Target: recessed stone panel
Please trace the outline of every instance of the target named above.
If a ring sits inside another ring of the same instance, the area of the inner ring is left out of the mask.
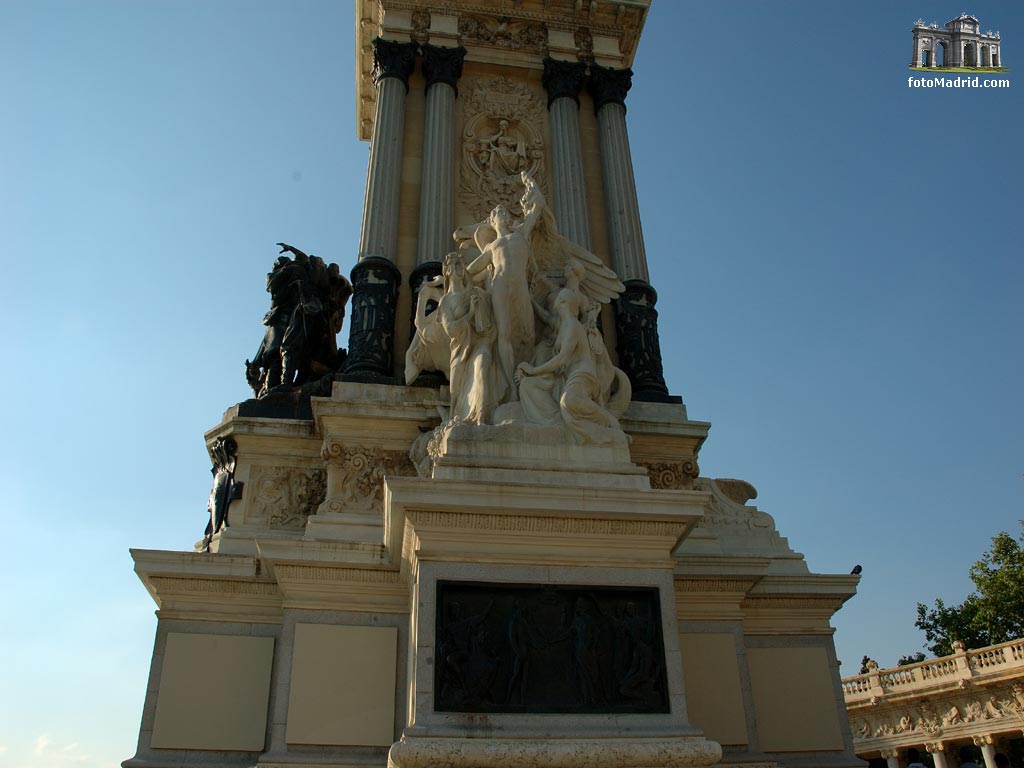
[[[832,684],[832,672],[825,649],[818,647],[779,647],[775,648],[747,648],[753,700],[761,749],[767,752],[843,750],[844,746],[838,719],[836,693]]]
[[[274,638],[224,635],[169,633],[167,637],[151,742],[152,748],[234,751],[260,751],[264,748],[274,643]]]
[[[725,745],[740,745],[748,743],[748,739],[737,658],[735,636],[727,633],[710,633],[706,634],[682,634],[680,638],[688,714],[691,723],[702,729],[707,737]]]
[[[363,746],[388,746],[394,742],[394,714],[397,650],[397,628],[381,627],[296,624],[286,736],[286,741],[291,744]]]

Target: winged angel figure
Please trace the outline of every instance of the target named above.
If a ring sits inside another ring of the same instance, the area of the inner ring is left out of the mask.
[[[580,404],[581,396],[602,413],[595,421],[611,427],[616,419],[606,409],[614,389],[616,410],[629,400],[629,385],[623,373],[611,366],[597,327],[599,309],[625,290],[615,273],[590,252],[559,235],[552,212],[535,180],[523,171],[522,220],[515,220],[503,204],[494,208],[486,220],[454,231],[459,253],[446,256],[444,293],[438,280],[426,285],[419,294],[415,337],[407,354],[406,379],[410,384],[422,370],[441,370],[451,381],[452,419],[488,423],[496,405],[520,400],[520,382],[526,377],[546,377],[543,388],[548,394],[539,398],[531,385],[531,401],[548,399],[540,410],[524,402],[522,409],[527,421],[546,422],[558,416],[561,401],[566,401],[565,382],[580,380],[579,368],[593,369],[593,381],[584,394],[577,385],[567,398],[576,402],[576,415],[593,410]],[[462,332],[457,339],[445,326],[452,326],[457,315],[472,313],[475,341],[468,342]],[[472,375],[453,375],[453,368],[473,357]],[[426,305],[432,300],[438,301],[438,311],[427,315]],[[561,403],[562,415],[572,430],[574,420]],[[459,405],[467,396],[477,404],[468,409]]]

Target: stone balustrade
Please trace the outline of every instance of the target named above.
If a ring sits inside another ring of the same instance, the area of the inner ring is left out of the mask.
[[[948,656],[893,668],[873,670],[865,674],[843,678],[842,687],[847,705],[869,700],[873,697],[929,690],[946,683],[956,686],[963,680],[977,682],[979,677],[994,673],[1002,677],[1011,669],[1017,669],[1024,678],[1024,638],[976,650],[962,650]]]
[[[906,749],[912,747],[930,752],[937,768],[947,764],[945,756],[956,753],[957,746],[972,745],[980,747],[986,768],[995,768],[994,754],[1024,733],[1024,638],[969,651],[959,646],[952,655],[887,669],[870,668],[867,673],[844,678],[841,682],[857,755],[863,759],[886,758],[890,768],[899,768]]]

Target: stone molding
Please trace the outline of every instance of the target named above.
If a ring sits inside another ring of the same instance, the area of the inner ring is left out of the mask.
[[[562,517],[543,517],[530,515],[488,514],[435,511],[410,511],[406,513],[407,519],[417,527],[487,530],[524,533],[561,534],[607,536],[643,536],[666,537],[678,536],[686,527],[685,523],[653,521],[641,521]]]
[[[484,739],[410,737],[404,736],[392,746],[388,758],[388,768],[426,768],[439,765],[471,765],[480,768],[599,768],[658,768],[670,766],[712,766],[720,760],[722,752],[718,744],[698,736],[682,736],[674,738],[619,738],[585,739],[556,738],[539,740],[490,738]]]
[[[590,77],[588,83],[588,90],[594,100],[594,109],[595,115],[605,104],[619,104],[625,107],[626,96],[631,87],[633,73],[630,68],[620,69],[609,68],[593,63],[590,67]]]
[[[382,80],[389,77],[399,79],[408,91],[408,79],[414,69],[418,45],[414,42],[403,43],[377,37],[372,41],[373,51],[373,67],[371,76],[374,84],[378,85]]]
[[[542,84],[548,94],[548,106],[549,110],[554,101],[560,98],[570,98],[579,106],[579,95],[583,87],[586,76],[587,64],[581,61],[577,62],[559,61],[549,57],[544,59],[544,72],[542,78]]]
[[[462,74],[466,51],[465,47],[443,47],[425,43],[420,46],[423,55],[422,68],[428,90],[435,83],[442,83],[451,86],[458,93],[457,83]]]

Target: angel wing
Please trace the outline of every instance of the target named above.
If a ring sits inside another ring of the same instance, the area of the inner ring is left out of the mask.
[[[561,278],[568,260],[575,259],[586,269],[580,287],[588,297],[604,305],[625,291],[625,287],[613,270],[603,264],[596,255],[559,234],[553,215],[549,208],[545,205],[540,218],[531,234],[531,246],[537,270],[544,276]]]

